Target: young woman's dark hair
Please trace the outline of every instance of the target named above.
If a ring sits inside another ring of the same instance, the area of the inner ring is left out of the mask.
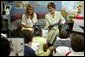
[[[49,2],[51,3],[48,3],[47,8],[51,7],[55,9],[56,9],[55,4],[53,2]]]

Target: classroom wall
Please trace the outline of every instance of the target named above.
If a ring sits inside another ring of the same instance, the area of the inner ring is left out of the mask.
[[[11,14],[11,16],[12,22],[13,20],[19,18],[17,19],[21,19],[22,14],[25,12],[25,9],[23,9],[17,8],[19,9],[15,8],[15,3],[13,1],[9,1],[4,3],[6,5],[11,5],[12,6],[10,14]],[[34,7],[34,11],[37,13],[38,17],[38,19],[40,19],[44,18],[45,15],[48,11],[47,6],[37,6],[35,7]],[[62,6],[62,1],[54,1],[55,7],[56,5],[56,10],[60,11]],[[32,6],[35,6],[35,1],[29,1],[29,2]],[[11,2],[11,3],[10,4],[10,2]]]

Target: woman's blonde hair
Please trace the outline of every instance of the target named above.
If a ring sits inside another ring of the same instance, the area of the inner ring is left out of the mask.
[[[33,18],[34,14],[33,8],[29,3],[26,7],[26,17],[29,18],[27,16],[31,14],[28,13],[31,13],[27,11],[31,8],[32,8],[32,12],[33,11],[30,18],[31,20]]]

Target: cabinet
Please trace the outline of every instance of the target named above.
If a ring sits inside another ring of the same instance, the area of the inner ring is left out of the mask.
[[[2,33],[8,34],[6,35],[9,37],[10,37],[10,33],[9,28],[11,22],[10,17],[10,15],[1,15],[1,21],[2,19],[1,25],[2,23],[1,32]]]

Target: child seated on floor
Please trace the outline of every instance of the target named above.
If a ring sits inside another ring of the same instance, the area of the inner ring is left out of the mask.
[[[59,34],[59,37],[57,37],[55,42],[53,46],[56,48],[59,46],[66,46],[70,47],[71,43],[70,45],[70,40],[69,35],[66,30],[62,29]]]
[[[60,52],[61,49],[65,51],[71,51],[71,47],[70,49],[71,46],[70,39],[68,34],[66,30],[62,29],[61,31],[60,29],[59,37],[57,37],[55,42],[53,46],[54,48],[55,49],[56,49],[57,54],[53,55],[56,56],[63,56],[63,54],[61,50]]]
[[[52,48],[52,47],[47,48],[48,45],[47,44],[46,38],[43,38],[42,35],[42,30],[39,28],[35,28],[34,31],[34,35],[35,35],[32,42],[32,47],[35,51],[38,57],[39,56],[49,56],[51,52]],[[35,45],[35,43],[36,43],[36,44]]]
[[[73,51],[69,52],[66,53],[65,56],[84,56],[84,36],[77,34],[73,34],[75,35],[71,35],[70,39],[71,37],[71,47]]]

